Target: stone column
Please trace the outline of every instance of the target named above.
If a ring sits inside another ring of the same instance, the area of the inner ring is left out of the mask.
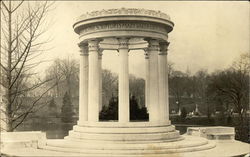
[[[148,110],[149,106],[149,58],[147,50],[148,51],[147,49],[144,49],[145,53],[145,105],[147,108]]]
[[[160,121],[160,109],[158,99],[159,96],[158,91],[159,93],[158,84],[159,86],[158,81],[159,81],[158,76],[158,58],[159,46],[159,42],[156,40],[151,39],[149,40],[148,41],[148,46],[149,64],[149,103],[149,121],[152,122],[156,122]]]
[[[88,42],[89,54],[89,83],[88,90],[89,88],[88,95],[88,121],[93,122],[98,122],[99,120],[99,104],[100,92],[99,87],[100,89],[99,82],[100,84],[99,77],[99,65],[98,58],[99,44],[99,40],[92,40]]]
[[[99,97],[100,95],[99,102],[99,113],[102,109],[102,105],[103,107],[102,100],[102,55],[103,49],[99,49],[98,57],[99,71],[99,93],[100,91]]]
[[[119,43],[119,49],[118,47],[119,55],[119,60],[120,64],[119,71],[119,95],[118,93],[119,97],[118,109],[119,111],[118,115],[119,119],[119,122],[129,122],[129,79],[128,54],[129,49],[128,48],[128,39],[126,38],[120,38],[118,39]]]
[[[162,112],[158,115],[161,117],[161,121],[165,122],[168,121],[169,121],[169,112],[168,95],[168,79],[167,56],[167,50],[169,43],[165,42],[160,44],[160,51],[158,57],[158,65],[159,83],[159,102],[160,112]]]
[[[79,122],[80,124],[83,122],[88,120],[88,67],[88,52],[87,45],[81,44],[79,44],[80,50],[80,64],[79,81]]]

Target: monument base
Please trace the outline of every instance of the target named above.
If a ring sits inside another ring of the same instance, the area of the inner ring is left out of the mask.
[[[223,133],[232,135],[234,130],[232,128],[224,127],[203,127],[199,128],[195,127],[188,128],[188,135],[180,135],[170,138],[164,134],[173,133],[178,133],[172,125],[147,127],[139,129],[139,123],[137,123],[133,129],[122,128],[115,126],[111,129],[110,127],[97,127],[78,126],[80,125],[75,126],[68,136],[63,139],[48,139],[44,142],[39,142],[38,138],[29,139],[34,142],[34,139],[36,139],[38,143],[37,147],[27,145],[17,148],[14,144],[10,147],[1,148],[1,153],[10,156],[65,156],[108,157],[122,157],[126,156],[135,157],[159,157],[178,156],[182,157],[189,156],[232,156],[238,156],[250,153],[249,144],[237,141],[230,138],[217,138],[211,139],[210,134],[219,134],[224,137]],[[20,144],[20,137],[16,137],[16,144]],[[23,134],[28,136],[27,132],[19,132],[18,135]],[[10,141],[6,138],[4,138],[3,145],[6,141]],[[112,129],[114,137],[111,139],[111,133]],[[153,134],[158,135],[156,138],[152,138]],[[97,134],[102,134],[104,138],[102,138]],[[161,140],[159,135],[163,135]],[[14,133],[4,133],[7,134],[16,134]],[[209,135],[206,137],[206,131]],[[15,140],[12,138],[13,144]]]

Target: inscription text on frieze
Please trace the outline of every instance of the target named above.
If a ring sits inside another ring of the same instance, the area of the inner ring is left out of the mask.
[[[81,32],[82,35],[90,33],[99,31],[112,30],[144,30],[158,32],[162,33],[166,33],[167,35],[167,30],[163,27],[161,26],[148,23],[107,23],[109,24],[104,24],[94,25],[84,28]]]

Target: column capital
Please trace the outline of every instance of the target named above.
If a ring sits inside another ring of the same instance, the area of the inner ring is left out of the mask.
[[[84,55],[87,56],[88,54],[88,47],[86,43],[78,43],[78,45],[80,49],[79,52],[80,50],[80,55]]]
[[[144,52],[145,58],[145,59],[149,59],[148,48],[145,48],[143,49],[145,53]]]
[[[119,48],[117,49],[128,49],[129,42],[129,38],[124,38],[126,37],[122,38],[117,38],[119,44]]]
[[[170,43],[168,42],[163,42],[161,43],[160,44],[160,48],[159,55],[167,55],[168,53],[168,47]]]
[[[92,51],[99,51],[99,44],[101,40],[100,39],[96,39],[94,40],[89,40],[88,43],[89,52]]]
[[[79,46],[77,47],[81,47],[79,48],[87,46],[87,43],[81,42],[80,41],[77,45]]]
[[[155,39],[149,38],[144,39],[148,42],[148,51],[159,51],[160,50],[159,45],[159,41]]]
[[[100,48],[98,50],[98,58],[101,59],[103,54],[102,51],[103,53],[104,49]]]

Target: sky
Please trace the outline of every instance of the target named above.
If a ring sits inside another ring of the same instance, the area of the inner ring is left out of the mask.
[[[169,1],[167,2],[161,1],[79,1],[59,1],[55,3],[54,8],[48,15],[47,20],[52,21],[52,25],[48,28],[48,32],[45,34],[53,37],[48,46],[52,47],[43,58],[47,60],[51,60],[58,58],[65,58],[69,57],[79,60],[78,36],[73,30],[72,26],[77,18],[82,14],[96,10],[115,8],[142,8],[155,10],[159,10],[169,15],[175,24],[173,31],[169,33],[169,41],[170,43],[168,56],[168,60],[174,63],[174,69],[185,72],[188,68],[192,75],[200,69],[206,69],[211,72],[229,67],[236,58],[242,53],[249,53],[249,4],[247,1],[243,2],[229,1],[230,2],[220,1],[178,1]],[[145,74],[144,65],[144,59],[143,50],[130,52],[129,57],[129,69],[130,73],[143,78]],[[119,64],[117,60],[118,54],[114,51],[104,51],[103,60],[103,68],[108,69],[114,72],[118,72],[118,68]],[[37,69],[46,69],[52,62],[41,64]]]

